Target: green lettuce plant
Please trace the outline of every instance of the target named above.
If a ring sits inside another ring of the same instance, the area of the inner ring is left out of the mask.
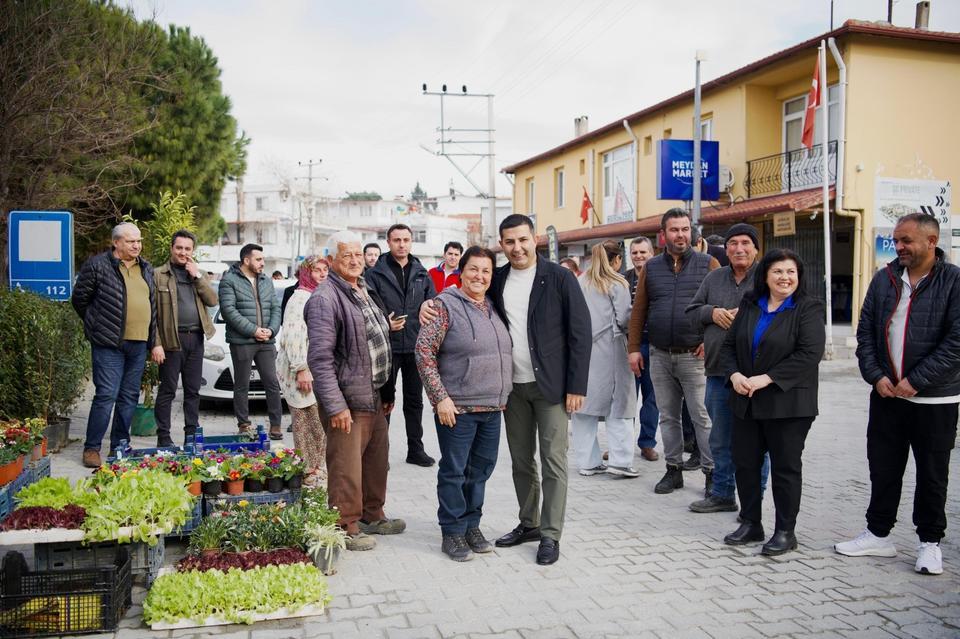
[[[276,566],[272,565],[243,570],[232,568],[226,572],[218,570],[177,572],[159,576],[148,593],[143,605],[144,620],[148,625],[160,622],[174,623],[183,619],[190,619],[201,624],[207,617],[216,616],[235,623],[253,624],[255,613],[266,614],[285,608],[292,613],[306,605],[325,605],[331,600],[324,577],[315,566],[299,563]]]

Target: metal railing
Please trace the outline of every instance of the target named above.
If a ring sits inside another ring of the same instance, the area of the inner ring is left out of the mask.
[[[779,193],[786,193],[813,188],[823,183],[823,160],[822,145],[815,145],[809,150],[805,148],[767,156],[747,161],[747,175],[744,183],[748,199],[754,197]],[[837,141],[831,141],[828,146],[828,163],[829,183],[835,183],[837,163]]]

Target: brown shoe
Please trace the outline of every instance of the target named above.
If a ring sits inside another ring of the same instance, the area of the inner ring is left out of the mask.
[[[82,459],[83,466],[90,468],[98,468],[102,465],[100,453],[98,450],[88,448],[83,450]]]
[[[659,455],[655,449],[651,447],[642,447],[641,450],[641,455],[645,460],[653,462],[659,460]]]

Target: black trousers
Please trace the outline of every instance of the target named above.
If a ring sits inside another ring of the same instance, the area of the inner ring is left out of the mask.
[[[423,451],[423,429],[422,424],[423,402],[423,387],[416,364],[414,353],[393,353],[393,367],[391,376],[387,383],[391,389],[396,387],[398,372],[402,372],[403,386],[403,411],[407,438],[408,454]],[[390,423],[390,414],[386,420]]]
[[[773,495],[776,511],[775,525],[777,530],[794,531],[800,506],[802,487],[802,455],[806,438],[814,418],[808,417],[777,419],[756,419],[748,414],[745,418],[733,417],[732,455],[736,470],[735,474],[737,490],[741,500],[741,516],[744,521],[761,523],[762,510],[761,470],[765,454],[769,451]]]
[[[204,334],[197,332],[182,332],[178,334],[182,350],[177,351],[165,351],[165,361],[159,367],[159,385],[155,405],[155,417],[158,436],[170,436],[171,428],[171,409],[179,381],[182,377],[184,401],[183,409],[185,426],[196,428],[199,424],[199,395],[202,373],[202,364],[204,349]]]
[[[946,527],[945,505],[947,494],[950,455],[956,439],[958,412],[958,404],[921,404],[897,398],[883,398],[874,390],[870,396],[867,449],[871,483],[871,498],[866,517],[869,531],[880,537],[886,537],[895,525],[902,489],[902,479],[909,453],[912,448],[916,469],[916,487],[914,497],[913,520],[920,542],[939,542],[944,535]]]

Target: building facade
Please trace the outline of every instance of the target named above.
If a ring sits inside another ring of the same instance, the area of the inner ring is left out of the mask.
[[[882,240],[898,214],[923,207],[947,222],[945,247],[949,252],[950,186],[960,174],[960,129],[953,114],[960,98],[960,34],[850,20],[837,29],[757,61],[702,85],[701,138],[719,142],[720,194],[717,201],[702,203],[703,235],[722,231],[735,222],[748,222],[758,227],[764,248],[789,247],[799,251],[821,296],[830,291],[835,321],[855,321],[859,302],[878,263],[889,253]],[[662,211],[688,202],[657,199],[657,146],[663,139],[692,139],[693,90],[639,111],[504,169],[513,176],[516,210],[534,215],[540,235],[551,225],[571,254],[583,254],[584,244],[605,237],[656,236]],[[833,38],[847,74],[844,95],[838,66],[828,50],[825,99],[829,122],[828,161],[832,276],[829,289],[825,286],[822,177],[823,157],[819,112],[813,149],[801,146],[804,113],[820,41]],[[584,190],[595,207],[585,223],[580,218]]]

